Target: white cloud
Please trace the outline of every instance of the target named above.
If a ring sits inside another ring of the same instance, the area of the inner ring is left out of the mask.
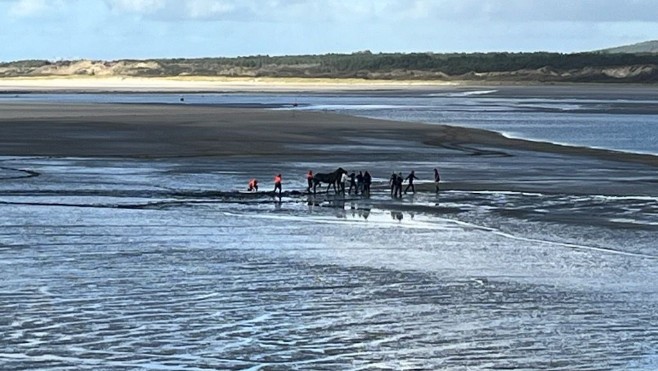
[[[185,12],[191,19],[198,19],[222,17],[229,15],[237,10],[237,6],[234,2],[228,1],[206,0],[189,0],[184,2],[185,4]]]
[[[129,13],[148,14],[153,13],[165,7],[167,3],[167,0],[106,0],[106,2],[112,11],[120,13]],[[182,0],[181,3],[185,3]]]
[[[658,12],[658,1],[650,0],[550,0],[390,0],[198,0],[104,0],[114,12],[140,14],[162,20],[219,20],[294,22],[334,21],[340,22],[376,20],[383,22],[401,20],[488,21],[499,21],[519,23],[537,21],[609,22],[642,21],[654,22],[655,16]]]
[[[19,0],[12,3],[9,8],[9,15],[13,17],[28,17],[37,16],[47,12],[53,4],[51,4],[55,2],[49,2],[46,0]]]

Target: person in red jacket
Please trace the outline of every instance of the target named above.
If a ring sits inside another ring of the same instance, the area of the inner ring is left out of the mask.
[[[251,179],[248,184],[248,191],[258,191],[258,180],[256,179]]]
[[[274,179],[274,190],[275,194],[278,188],[279,194],[280,196],[282,192],[282,178],[281,174],[278,174]]]
[[[309,192],[310,194],[311,189],[313,186],[313,174],[311,170],[309,170],[306,177],[307,179],[307,184],[308,184],[307,188],[307,192]]]

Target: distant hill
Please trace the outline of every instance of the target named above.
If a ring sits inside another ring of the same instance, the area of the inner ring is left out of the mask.
[[[611,82],[658,83],[658,54],[637,54],[618,52],[599,52],[566,54],[542,52],[530,53],[375,53],[364,51],[348,54],[275,56],[261,55],[231,58],[162,59],[105,61],[91,60],[56,61],[32,60],[0,63],[0,78],[27,77],[58,77],[81,76],[106,77],[258,77],[311,78],[356,78],[368,80],[419,80],[497,82]]]
[[[596,51],[602,53],[619,53],[642,54],[658,54],[658,40],[652,40],[654,41],[649,41],[628,45],[610,48],[604,49]]]

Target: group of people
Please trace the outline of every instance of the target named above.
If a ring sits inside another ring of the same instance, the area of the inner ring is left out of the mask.
[[[372,177],[368,171],[359,171],[359,173],[351,172],[348,176],[347,172],[342,173],[338,179],[336,192],[344,194],[352,194],[353,191],[355,195],[361,194],[369,196],[372,182]],[[307,180],[307,187],[306,192],[310,193],[314,186],[314,176],[312,170],[309,170],[306,176]],[[349,187],[346,192],[348,180],[349,182]]]
[[[348,176],[347,172],[342,173],[337,185],[337,193],[346,194],[346,184],[349,180],[349,186],[347,194],[351,194],[369,196],[371,191],[372,177],[368,171],[359,171],[359,173],[351,172]],[[416,193],[414,181],[419,179],[415,174],[414,169],[405,178],[400,171],[397,175],[394,171],[389,179],[390,191],[392,197],[401,198],[403,193],[402,188],[404,181],[407,180],[407,185],[404,191],[404,195],[410,190],[414,193]],[[274,177],[274,193],[282,194],[282,175],[279,174]],[[306,192],[310,193],[314,185],[314,175],[310,169],[306,175],[307,183],[307,187]],[[438,169],[434,168],[434,174],[435,192],[439,193],[440,175]],[[248,184],[248,191],[258,191],[258,179],[251,179]]]

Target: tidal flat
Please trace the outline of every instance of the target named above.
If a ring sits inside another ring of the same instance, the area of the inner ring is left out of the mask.
[[[655,237],[658,230],[658,198],[655,156],[527,142],[473,129],[374,120],[317,112],[296,112],[241,108],[149,105],[33,104],[0,104],[0,318],[0,369],[366,369],[375,367],[398,369],[654,369],[658,363],[658,275]],[[375,176],[371,197],[304,193],[306,171],[329,172],[340,166],[351,171],[367,170]],[[413,169],[420,178],[416,193],[391,199],[387,181],[392,171],[406,173]],[[271,195],[272,177],[281,172],[285,190],[280,198]],[[435,195],[431,175],[437,166],[443,177],[440,193]],[[246,193],[246,182],[255,176],[262,182],[259,193]]]

